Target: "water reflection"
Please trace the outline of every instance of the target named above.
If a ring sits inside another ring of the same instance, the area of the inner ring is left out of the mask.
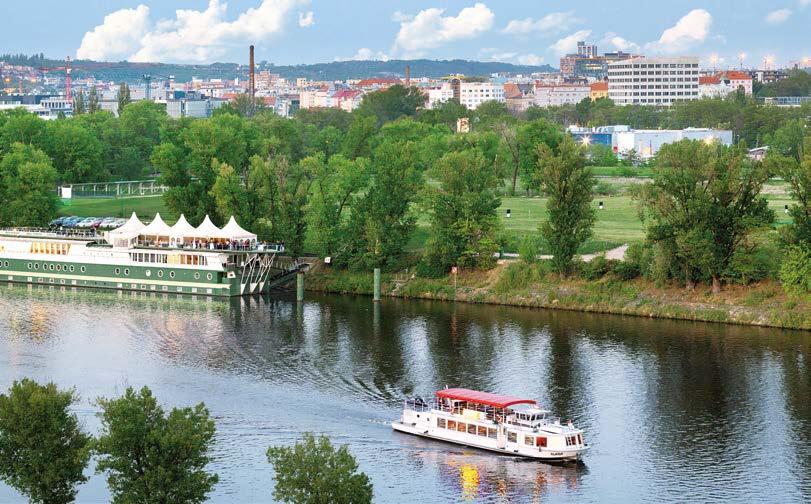
[[[436,302],[389,300],[374,305],[369,298],[312,295],[302,304],[287,296],[216,301],[200,298],[63,289],[14,287],[0,292],[0,386],[25,375],[75,387],[88,401],[82,405],[82,418],[91,428],[95,423],[90,398],[118,393],[124,385],[149,384],[166,403],[184,405],[204,400],[218,421],[217,471],[221,477],[214,502],[264,502],[270,474],[263,453],[269,444],[292,442],[304,430],[323,432],[348,445],[375,482],[376,496],[382,503],[409,500],[498,502],[666,500],[801,502],[811,497],[811,377],[808,364],[811,336],[800,332]],[[561,467],[489,455],[392,433],[387,422],[396,417],[403,397],[429,394],[446,385],[458,385],[537,398],[545,406],[585,428],[591,448],[581,468]],[[79,496],[82,501],[105,500],[104,482],[95,476]],[[0,502],[14,502],[16,494],[0,486]]]

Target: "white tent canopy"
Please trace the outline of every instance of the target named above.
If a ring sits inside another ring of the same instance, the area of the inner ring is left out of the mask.
[[[136,238],[140,232],[145,226],[138,218],[134,211],[126,223],[119,227],[108,232],[107,235],[107,241],[117,247],[125,247],[129,246],[131,241]]]
[[[190,238],[213,239],[221,239],[223,238],[221,229],[214,225],[207,214],[202,222],[202,223],[193,230],[186,234],[185,237]]]
[[[253,242],[257,239],[257,235],[249,232],[244,229],[238,224],[233,216],[231,216],[227,224],[221,230],[223,236],[230,240],[249,240]]]
[[[182,243],[184,238],[193,234],[195,230],[194,226],[188,223],[183,213],[178,220],[169,230],[170,244],[175,244]]]
[[[169,237],[171,228],[164,222],[159,213],[157,213],[151,223],[139,231],[139,236],[156,237]]]

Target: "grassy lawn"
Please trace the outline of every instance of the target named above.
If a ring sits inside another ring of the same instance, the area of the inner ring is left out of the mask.
[[[158,211],[167,222],[174,222],[176,216],[172,215],[166,207],[162,196],[146,196],[144,197],[135,197],[114,199],[100,198],[76,198],[62,201],[58,210],[58,215],[75,215],[85,217],[129,217],[134,210],[141,219],[150,220]]]

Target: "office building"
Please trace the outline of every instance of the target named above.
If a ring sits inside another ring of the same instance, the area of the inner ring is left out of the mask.
[[[627,105],[632,104],[668,106],[677,101],[692,100],[699,98],[699,59],[695,57],[666,57],[648,58],[642,57],[610,63],[608,67],[609,98],[617,105]]]

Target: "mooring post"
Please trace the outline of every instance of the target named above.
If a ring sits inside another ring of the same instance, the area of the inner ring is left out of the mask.
[[[374,282],[373,301],[378,303],[381,299],[381,272],[380,268],[374,268]]]
[[[296,295],[296,299],[299,303],[304,300],[304,272],[298,272],[296,276],[296,282],[297,286]]]

